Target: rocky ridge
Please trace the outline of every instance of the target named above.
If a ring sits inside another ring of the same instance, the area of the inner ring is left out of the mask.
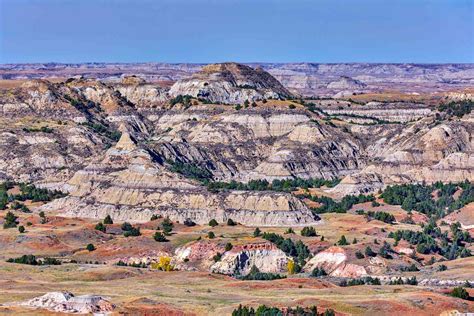
[[[254,69],[248,66],[234,63],[225,63],[219,64],[207,65],[198,72],[193,74],[191,78],[178,80],[171,88],[169,92],[171,96],[186,95],[209,100],[212,102],[216,102],[228,104],[240,104],[246,101],[252,101],[266,99],[274,99],[287,98],[292,96],[290,92],[285,88],[272,76],[261,68]]]

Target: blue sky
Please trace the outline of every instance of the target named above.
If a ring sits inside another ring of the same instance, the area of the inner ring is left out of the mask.
[[[0,63],[41,62],[215,62],[227,61],[250,62],[372,62],[474,62],[474,0],[378,0],[312,0],[240,0],[160,0],[0,0]]]

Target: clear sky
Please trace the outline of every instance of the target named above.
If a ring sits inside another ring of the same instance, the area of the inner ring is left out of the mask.
[[[155,0],[0,0],[0,63],[43,62],[217,62],[225,61],[256,62],[440,62],[474,62],[474,0],[312,0]]]

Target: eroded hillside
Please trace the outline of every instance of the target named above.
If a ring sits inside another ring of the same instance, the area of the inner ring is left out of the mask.
[[[413,98],[405,94],[397,100],[392,93],[368,94],[375,81],[347,77],[333,76],[324,85],[329,93],[342,92],[337,98],[305,98],[283,79],[285,86],[264,69],[230,63],[188,69],[193,75],[176,74],[167,86],[135,76],[103,80],[79,78],[15,82],[0,89],[0,205],[4,230],[0,233],[1,261],[5,284],[18,274],[9,270],[11,265],[50,266],[55,272],[43,278],[47,291],[60,291],[54,279],[71,266],[75,279],[102,281],[92,288],[104,295],[119,291],[117,311],[131,312],[144,309],[192,313],[197,305],[199,315],[216,308],[216,314],[232,312],[236,302],[255,305],[252,298],[245,294],[245,286],[258,289],[266,301],[280,307],[305,305],[305,299],[341,314],[359,314],[368,309],[385,315],[378,302],[397,288],[397,295],[386,303],[413,313],[472,309],[472,303],[448,296],[453,286],[463,286],[474,278],[468,267],[472,262],[472,222],[469,217],[473,201],[474,155],[472,102],[468,99],[429,93]],[[135,277],[153,288],[155,273],[172,273],[177,288],[170,291],[166,300],[152,294],[153,301],[144,300],[134,285],[130,294],[118,290]],[[7,291],[25,303],[0,307],[13,311],[52,299],[64,298],[66,306],[77,304],[71,293],[58,293],[28,301],[31,297],[19,293],[21,286],[15,283]],[[195,279],[218,286],[220,291],[207,307],[195,301],[198,295],[211,296],[204,288],[185,287]],[[266,293],[274,286],[294,294],[302,299],[279,306],[279,297]],[[117,307],[100,297],[88,297],[80,307],[89,310],[96,300],[105,306],[104,311]],[[386,66],[367,75],[382,76],[393,68]],[[364,286],[368,293],[360,294],[351,287]],[[353,295],[343,303],[341,294]],[[79,285],[78,293],[91,292]],[[179,305],[179,297],[186,297],[184,306]],[[228,298],[235,291],[241,299]],[[36,277],[38,271],[23,268]],[[86,277],[75,273],[84,268]],[[6,295],[0,296],[1,303],[7,302]],[[455,68],[468,74],[469,69]],[[320,294],[327,299],[313,299]],[[197,295],[183,294],[189,290]]]

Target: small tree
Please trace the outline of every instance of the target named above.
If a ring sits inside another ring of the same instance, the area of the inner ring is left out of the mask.
[[[376,255],[376,254],[368,245],[365,250],[365,255],[371,257],[375,257]]]
[[[170,234],[172,230],[174,225],[168,217],[166,217],[163,221],[161,225],[164,233],[165,235],[169,235]]]
[[[40,223],[43,224],[45,224],[47,221],[47,219],[45,215],[44,211],[41,211],[39,214],[39,215],[41,219]]]
[[[228,242],[225,246],[225,251],[230,251],[233,247],[232,243]]]
[[[17,227],[18,221],[17,222],[18,217],[14,215],[10,210],[5,216],[3,226],[4,230],[5,229]]]
[[[235,226],[238,224],[235,222],[230,218],[227,220],[227,225],[230,226]]]
[[[156,214],[153,214],[150,219],[150,221],[154,221],[158,219],[160,217]]]
[[[124,222],[121,226],[122,231],[130,231],[133,227],[130,223],[126,222]]]
[[[158,242],[166,242],[168,241],[163,233],[159,232],[155,232],[154,236],[154,240]]]
[[[356,238],[354,238],[352,242],[352,244],[357,244],[357,242],[358,242]]]
[[[454,297],[460,298],[465,300],[469,300],[470,296],[468,292],[462,287],[456,287],[451,291],[450,295]]]
[[[292,260],[288,260],[287,265],[287,269],[289,274],[294,274],[295,272],[295,267],[296,269],[295,265],[296,266],[294,261]]]
[[[261,230],[257,227],[254,231],[253,236],[255,237],[259,237],[261,234]]]
[[[355,255],[357,259],[362,259],[366,257],[359,251],[358,250],[355,254]]]
[[[89,252],[93,252],[92,251],[96,250],[96,248],[93,244],[89,243],[86,247],[86,248]]]
[[[124,236],[127,237],[133,236],[134,237],[139,236],[141,235],[140,228],[132,227],[132,229],[128,231],[126,231],[124,232]]]
[[[350,244],[347,241],[345,236],[343,235],[342,235],[339,240],[337,244],[341,246],[348,245]]]
[[[315,231],[314,227],[304,227],[301,232],[301,235],[307,237],[313,237],[317,236],[316,229]]]
[[[288,228],[285,232],[285,234],[295,234],[295,230],[294,232],[293,228],[289,227],[291,228]]]
[[[213,227],[218,226],[218,222],[214,219],[211,219],[209,222],[209,226]]]
[[[106,226],[101,222],[99,222],[99,223],[95,225],[95,229],[104,233],[106,232]]]
[[[218,252],[217,254],[213,256],[214,263],[215,262],[217,262],[221,260],[222,256],[222,254]]]
[[[215,237],[215,236],[214,232],[210,231],[209,233],[208,231],[208,238],[210,239],[214,239]]]
[[[104,219],[103,223],[106,224],[113,224],[113,221],[110,215],[107,215]]]
[[[195,222],[188,218],[186,218],[183,224],[186,226],[191,227],[195,226],[196,224]]]
[[[19,226],[18,229],[20,233],[24,233],[25,231],[25,227],[23,226]]]
[[[322,268],[317,267],[314,269],[313,270],[311,274],[311,277],[318,277],[325,276],[327,275],[326,271]]]
[[[156,269],[164,271],[173,271],[174,267],[175,266],[171,265],[171,259],[172,258],[163,256],[159,258],[159,262],[152,263],[151,266],[152,269]]]

